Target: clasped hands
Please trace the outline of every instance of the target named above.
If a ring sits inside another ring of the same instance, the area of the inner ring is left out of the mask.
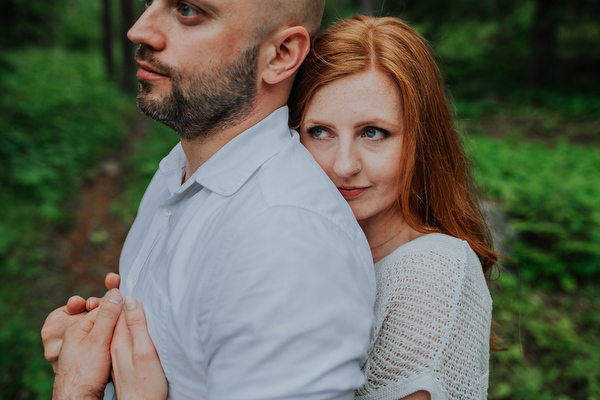
[[[117,274],[108,274],[105,283],[109,291],[103,299],[93,298],[86,300],[78,296],[71,297],[66,305],[55,310],[47,317],[42,330],[45,357],[52,365],[55,375],[52,400],[75,399],[102,399],[105,388],[111,376],[118,399],[166,399],[168,390],[166,379],[153,343],[149,335],[144,312],[138,301],[132,297],[127,297],[124,301],[118,289],[120,278]]]

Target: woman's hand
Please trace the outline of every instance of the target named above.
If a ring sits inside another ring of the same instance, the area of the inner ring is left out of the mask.
[[[81,311],[81,302],[79,301],[76,302],[73,298],[69,299],[69,303],[67,305],[67,309],[71,315],[83,311],[91,311],[99,306],[105,298],[89,297],[83,304],[84,309]],[[105,280],[105,285],[109,292],[113,289],[118,289],[120,284],[120,275],[115,273],[110,272],[106,275]],[[72,305],[70,304],[72,301]]]
[[[168,392],[167,381],[159,360],[156,350],[148,332],[144,311],[138,301],[132,297],[127,297],[124,302],[124,307],[114,332],[111,348],[113,382],[118,399],[154,399],[161,400],[166,399]]]

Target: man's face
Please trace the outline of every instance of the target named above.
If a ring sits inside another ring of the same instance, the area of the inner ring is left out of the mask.
[[[253,27],[240,14],[249,2],[241,0],[214,2],[210,0],[192,0],[185,5],[175,0],[146,0],[146,10],[129,32],[129,38],[140,45],[136,58],[140,67],[138,74],[140,85],[138,105],[145,114],[171,127],[179,133],[183,139],[191,140],[206,137],[236,123],[250,112],[256,95],[259,46],[251,36]]]

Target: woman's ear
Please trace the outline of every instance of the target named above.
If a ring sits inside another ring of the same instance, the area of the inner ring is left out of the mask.
[[[267,63],[262,72],[262,78],[266,84],[277,84],[294,75],[304,60],[310,49],[310,37],[306,29],[300,26],[294,26],[278,32],[269,45]]]

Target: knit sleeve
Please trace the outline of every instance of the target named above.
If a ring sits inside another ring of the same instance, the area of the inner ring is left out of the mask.
[[[432,399],[481,399],[487,397],[489,361],[489,338],[491,319],[491,300],[478,258],[465,242],[442,235],[435,235],[440,237],[432,247],[431,239],[420,240],[407,251],[394,252],[382,265],[378,265],[378,302],[376,306],[376,329],[363,370],[366,376],[366,384],[355,393],[357,399],[398,399],[420,390],[428,391]]]

